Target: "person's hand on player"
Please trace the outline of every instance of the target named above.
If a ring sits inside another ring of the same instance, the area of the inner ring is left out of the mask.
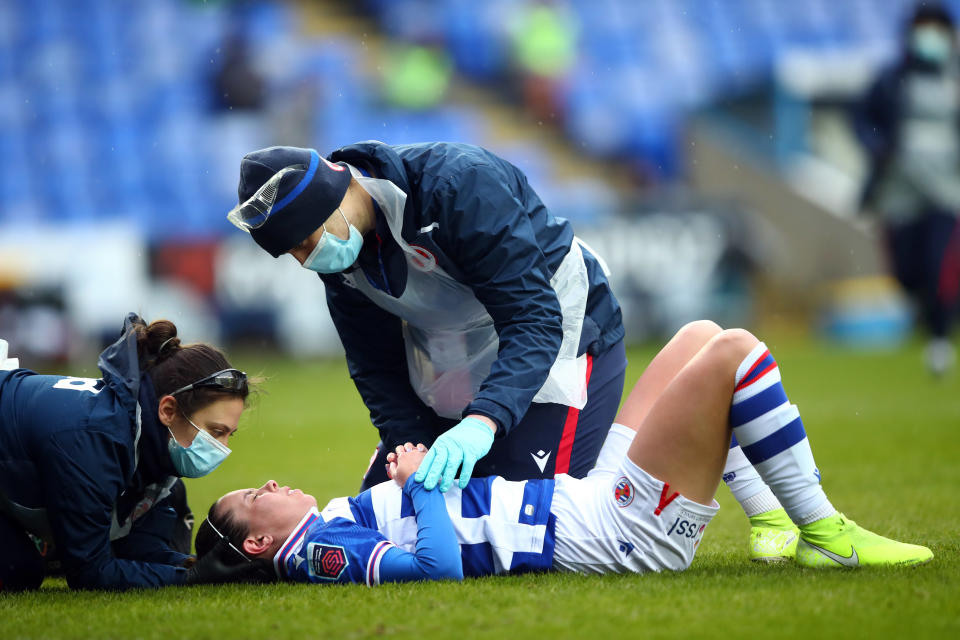
[[[388,453],[386,457],[386,463],[385,465],[387,477],[391,479],[395,479],[395,472],[397,468],[398,453],[405,451],[405,445],[398,445],[393,452]]]
[[[430,490],[439,485],[440,491],[445,492],[451,487],[459,468],[460,472],[459,486],[462,490],[467,486],[477,461],[488,453],[494,441],[494,435],[497,429],[496,423],[488,417],[479,415],[470,415],[437,438],[416,474],[416,480],[423,483],[425,488]]]
[[[386,470],[388,477],[394,480],[402,487],[406,482],[408,478],[416,472],[427,452],[427,447],[421,443],[414,446],[412,443],[408,442],[403,445],[398,445],[395,450],[387,455],[387,461]]]

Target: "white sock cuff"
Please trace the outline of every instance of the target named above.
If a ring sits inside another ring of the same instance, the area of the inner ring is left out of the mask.
[[[837,511],[836,509],[828,499],[824,498],[823,502],[813,511],[806,515],[798,518],[795,520],[795,524],[800,525],[808,524],[831,516]]]
[[[761,492],[742,501],[741,505],[747,517],[749,517],[777,509],[781,508],[781,504],[776,497],[767,486]]]
[[[742,379],[762,354],[768,350],[767,346],[761,340],[755,347],[744,359],[739,366],[736,373],[734,382],[735,386],[739,384]]]

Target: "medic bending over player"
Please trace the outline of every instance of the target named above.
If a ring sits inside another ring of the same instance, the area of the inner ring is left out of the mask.
[[[551,569],[595,573],[683,570],[690,565],[705,528],[719,507],[714,499],[733,434],[744,453],[800,530],[794,558],[801,565],[815,567],[924,564],[934,556],[928,548],[894,541],[869,532],[837,511],[824,493],[798,410],[785,396],[778,367],[764,344],[744,329],[722,330],[710,321],[687,324],[655,357],[627,398],[603,446],[596,466],[584,480],[561,474],[554,479],[513,482],[497,477],[472,479],[463,491],[455,487],[445,494],[425,489],[417,470],[426,448],[400,447],[389,457],[388,474],[393,479],[351,498],[335,498],[320,512],[313,497],[270,481],[260,488],[234,491],[216,501],[198,532],[197,545],[200,556],[217,546],[220,557],[239,563],[271,561],[279,579],[305,582],[380,583]]]
[[[133,312],[125,318],[120,338],[101,353],[97,364],[103,375],[99,379],[37,374],[6,357],[6,343],[0,339],[0,592],[36,589],[43,583],[49,559],[59,559],[69,587],[88,589],[123,589],[252,579],[243,565],[240,571],[224,571],[215,554],[199,564],[187,555],[193,518],[184,499],[173,494],[180,477],[199,478],[212,472],[230,453],[229,440],[237,428],[249,391],[246,373],[233,368],[219,350],[202,343],[182,345],[175,324],[162,319],[148,324]],[[182,550],[176,542],[186,537]]]

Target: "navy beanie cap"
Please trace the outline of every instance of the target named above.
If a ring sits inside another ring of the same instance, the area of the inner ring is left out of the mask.
[[[287,167],[297,166],[297,170],[290,172],[281,179],[275,202],[265,222],[259,227],[250,229],[251,236],[260,246],[274,257],[278,257],[296,246],[322,225],[341,203],[351,180],[350,172],[345,165],[329,163],[314,150],[294,147],[278,146],[251,152],[242,158],[238,191],[239,202],[243,203],[255,194],[257,190],[278,172]]]

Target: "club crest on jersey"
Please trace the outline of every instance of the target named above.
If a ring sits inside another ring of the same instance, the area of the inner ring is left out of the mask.
[[[337,580],[349,564],[349,561],[342,546],[328,545],[317,543],[310,543],[307,548],[308,572],[311,577],[327,580]]]
[[[617,505],[622,508],[631,504],[634,498],[635,493],[632,485],[627,478],[622,476],[618,480],[615,486],[614,495]]]

